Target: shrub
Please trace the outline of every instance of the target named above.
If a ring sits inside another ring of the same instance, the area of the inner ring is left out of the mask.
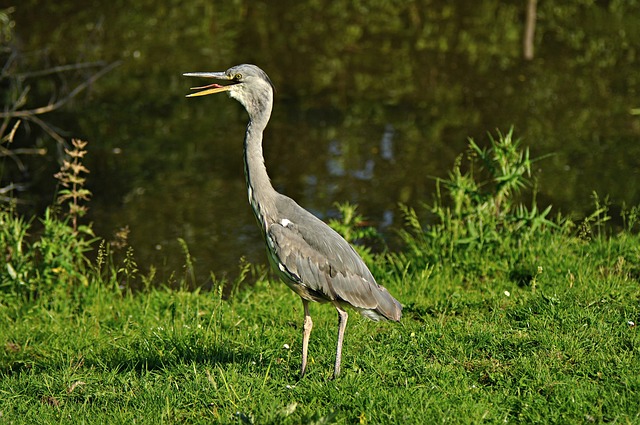
[[[74,139],[72,149],[67,150],[68,157],[73,159],[64,161],[60,171],[55,175],[65,188],[58,192],[57,205],[68,204],[69,211],[59,217],[51,207],[47,208],[40,222],[41,228],[34,231],[33,220],[26,220],[20,216],[14,207],[6,206],[0,210],[0,256],[4,261],[4,269],[0,275],[0,287],[5,293],[32,298],[50,293],[57,288],[68,288],[75,285],[87,285],[86,269],[89,263],[85,253],[90,250],[95,239],[91,226],[78,224],[78,219],[87,209],[80,201],[87,200],[90,194],[84,187],[85,180],[80,174],[88,172],[82,165],[81,161],[86,143]]]
[[[400,231],[400,236],[406,247],[404,254],[392,256],[401,268],[409,261],[422,268],[445,261],[454,263],[466,269],[484,274],[491,273],[490,269],[478,269],[483,262],[480,258],[491,254],[507,262],[506,269],[512,262],[523,260],[513,257],[513,252],[527,252],[521,248],[534,238],[539,237],[551,230],[564,232],[570,224],[562,219],[552,221],[549,217],[551,205],[540,211],[536,205],[535,190],[529,207],[519,201],[523,189],[532,188],[531,166],[537,159],[531,159],[527,148],[522,149],[519,139],[513,139],[512,129],[506,134],[498,133],[498,138],[489,135],[489,145],[482,149],[473,139],[469,139],[467,155],[458,157],[447,179],[437,179],[437,190],[433,204],[426,206],[430,218],[427,225],[423,225],[415,210],[401,205],[405,218],[405,228]]]

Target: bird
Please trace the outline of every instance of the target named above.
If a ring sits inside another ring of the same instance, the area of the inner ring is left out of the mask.
[[[244,106],[249,117],[244,140],[244,169],[249,202],[266,243],[268,260],[278,276],[302,299],[304,314],[302,348],[302,359],[299,378],[303,378],[306,372],[309,340],[313,325],[309,310],[309,302],[331,303],[338,311],[338,334],[333,379],[338,378],[341,370],[342,348],[348,317],[347,308],[352,308],[364,316],[375,321],[384,320],[399,322],[402,315],[402,306],[389,292],[386,288],[378,284],[362,258],[346,240],[320,219],[300,206],[292,199],[276,191],[271,184],[266,168],[262,148],[263,134],[272,113],[275,88],[267,74],[258,66],[250,64],[240,64],[222,72],[194,72],[182,74],[187,77],[215,79],[215,83],[191,88],[192,92],[186,97],[195,97],[225,92]]]

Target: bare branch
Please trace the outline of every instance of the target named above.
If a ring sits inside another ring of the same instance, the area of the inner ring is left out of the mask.
[[[26,171],[26,167],[22,160],[19,157],[19,156],[10,150],[2,146],[0,146],[0,157],[7,157],[11,158],[14,162],[20,171],[20,172],[24,173]]]
[[[0,143],[3,143],[8,141],[9,144],[12,143],[16,132],[21,122],[21,120],[17,120],[9,134],[1,139],[0,138]],[[9,122],[9,120],[6,120],[0,128],[0,136],[4,133]]]
[[[24,190],[26,186],[26,185],[17,184],[13,183],[10,183],[10,184],[4,187],[0,188],[0,194],[5,194],[10,192],[14,190]]]
[[[17,74],[13,77],[20,78],[29,78],[40,77],[44,76],[63,72],[76,70],[97,67],[101,67],[105,66],[105,61],[100,61],[98,62],[90,62],[65,65],[58,66],[47,69],[36,71]]]
[[[44,148],[19,148],[17,149],[13,149],[11,152],[17,155],[38,155],[42,156],[46,155],[48,149]]]
[[[32,121],[43,129],[46,133],[60,144],[66,147],[68,142],[63,138],[48,124],[44,121],[34,115],[28,115],[24,117],[25,120]]]
[[[0,118],[26,117],[33,119],[35,115],[39,115],[53,111],[61,107],[98,79],[113,69],[121,63],[119,60],[108,65],[89,78],[83,83],[74,88],[67,96],[57,101],[46,106],[28,110],[15,111],[0,113]]]

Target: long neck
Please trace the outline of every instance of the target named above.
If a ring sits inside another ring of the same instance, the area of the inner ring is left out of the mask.
[[[246,132],[244,146],[244,161],[245,173],[249,202],[264,234],[266,230],[266,227],[275,215],[275,201],[277,193],[271,184],[265,166],[262,148],[263,131],[267,123],[269,118],[268,114],[261,114],[262,118],[254,119],[251,116]]]

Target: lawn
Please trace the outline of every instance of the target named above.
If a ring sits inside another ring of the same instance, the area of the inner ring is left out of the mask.
[[[306,377],[297,379],[301,362],[302,304],[295,294],[259,267],[244,265],[237,283],[214,282],[212,290],[187,290],[192,262],[185,243],[185,274],[176,288],[137,270],[133,247],[94,240],[90,226],[79,225],[78,215],[48,212],[40,219],[42,231],[32,232],[33,221],[25,220],[10,208],[0,210],[0,257],[6,260],[0,272],[0,422],[9,424],[92,423],[418,424],[429,423],[640,423],[640,355],[638,331],[640,320],[640,207],[623,210],[621,228],[610,227],[607,203],[595,197],[594,213],[575,223],[564,217],[549,219],[549,208],[526,207],[514,197],[526,183],[530,160],[508,133],[483,150],[470,141],[470,149],[489,174],[463,172],[459,161],[447,180],[440,180],[435,201],[424,209],[427,221],[405,206],[406,224],[398,233],[405,247],[397,252],[375,253],[358,246],[374,275],[404,306],[401,323],[371,322],[352,311],[346,333],[341,377],[332,380],[338,317],[332,306],[315,304],[310,307],[314,323]],[[343,220],[330,223],[349,240],[357,241],[375,233],[358,225],[363,221],[353,206],[342,206]],[[84,256],[88,250],[98,250],[93,261]]]
[[[312,305],[315,325],[310,348],[311,363],[306,377],[299,381],[302,310],[300,300],[281,283],[265,278],[222,299],[220,292],[149,289],[133,293],[103,286],[96,282],[48,300],[0,305],[0,414],[4,423],[355,423],[497,423],[506,422],[571,423],[609,422],[632,423],[639,421],[640,360],[636,322],[640,321],[638,271],[640,239],[625,236],[601,241],[546,240],[547,253],[536,267],[535,285],[518,283],[509,278],[471,280],[448,265],[396,279],[391,272],[383,282],[406,306],[401,324],[371,322],[352,313],[347,331],[342,377],[331,380],[338,315],[329,305]]]

